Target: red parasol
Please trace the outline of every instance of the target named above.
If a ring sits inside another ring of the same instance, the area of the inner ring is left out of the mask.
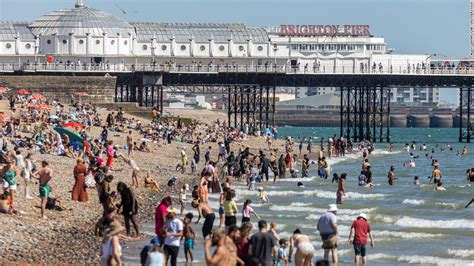
[[[24,89],[19,89],[21,90],[17,90],[16,93],[19,95],[26,95],[30,94],[28,91]]]
[[[37,104],[31,103],[29,103],[25,106],[28,108],[34,108],[35,109],[39,107]]]
[[[36,93],[32,95],[32,99],[37,100],[46,100],[46,96],[45,98],[42,94]]]
[[[63,127],[79,128],[84,128],[84,125],[80,124],[76,122],[69,122],[63,125]]]
[[[52,109],[52,106],[47,104],[43,104],[45,103],[38,105],[38,109],[43,110],[48,109]]]
[[[3,121],[9,119],[4,115],[6,114],[0,113],[0,121]]]
[[[8,89],[4,87],[0,87],[0,94],[2,94],[8,91]]]

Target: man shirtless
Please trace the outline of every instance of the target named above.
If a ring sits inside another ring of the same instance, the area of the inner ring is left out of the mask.
[[[195,200],[193,200],[191,204],[193,208],[196,208],[199,214],[198,219],[196,222],[196,225],[200,220],[202,215],[205,219],[202,228],[203,237],[205,238],[209,235],[211,235],[212,230],[214,221],[215,219],[215,215],[213,211],[209,206],[208,204],[203,202],[199,202]]]
[[[207,265],[212,266],[225,266],[229,265],[229,254],[228,250],[225,246],[226,237],[222,228],[217,228],[212,231],[212,239],[205,240],[204,244],[205,254],[205,258]],[[210,250],[212,246],[218,246],[212,256]]]
[[[34,174],[34,178],[39,179],[39,188],[41,200],[41,218],[46,219],[48,218],[45,215],[45,210],[48,199],[48,198],[51,194],[51,188],[48,184],[52,177],[52,170],[48,167],[49,163],[46,161],[42,161],[42,166],[38,172]]]
[[[127,134],[126,140],[128,151],[128,156],[129,156],[133,153],[133,149],[134,143],[132,135],[132,131],[129,131],[128,136]]]

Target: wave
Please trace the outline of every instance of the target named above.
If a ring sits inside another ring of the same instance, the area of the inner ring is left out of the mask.
[[[474,250],[462,250],[448,249],[448,254],[456,257],[469,258],[474,258]]]
[[[331,199],[336,199],[336,192],[320,190],[316,189],[317,190],[306,190],[294,189],[296,190],[278,191],[267,191],[267,196],[283,196],[296,195],[311,196],[320,198]],[[350,192],[346,192],[346,199],[371,199],[382,198],[388,196],[387,194],[373,193],[364,193]],[[257,196],[259,192],[253,191],[236,189],[238,195]]]
[[[380,253],[370,255],[370,260],[389,260],[403,262],[426,265],[428,264],[439,265],[474,265],[474,262],[467,260],[454,259],[438,257],[428,256],[417,256],[413,255],[401,256],[397,256],[386,254]]]
[[[399,154],[403,152],[401,150],[395,151],[389,152],[391,151],[379,149],[374,150],[371,154],[372,155],[388,155]]]
[[[403,200],[402,204],[420,205],[425,204],[425,200],[418,200],[406,199],[404,200]]]
[[[436,238],[440,238],[444,236],[441,234],[418,233],[414,232],[406,232],[386,231],[373,231],[373,234],[377,236],[383,236],[392,238],[405,239],[417,239]]]
[[[445,220],[431,220],[415,218],[405,216],[397,220],[394,224],[398,226],[405,227],[428,228],[439,228],[450,229],[465,228],[474,229],[474,221],[465,219]]]
[[[269,210],[276,211],[281,211],[302,212],[311,212],[324,213],[328,210],[325,208],[320,208],[304,206],[296,206],[292,204],[288,205],[290,206],[274,205],[270,206]],[[341,214],[353,215],[357,215],[363,212],[364,213],[369,213],[375,210],[375,208],[366,208],[362,209],[355,210],[351,209],[339,209],[337,213],[338,215]]]

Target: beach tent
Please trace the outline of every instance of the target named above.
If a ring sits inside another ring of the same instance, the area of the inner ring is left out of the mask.
[[[264,131],[264,136],[269,136],[274,137],[270,129],[268,128],[267,127]]]
[[[65,128],[69,127],[72,128],[84,128],[84,125],[80,124],[76,122],[69,122],[65,124],[62,126]]]
[[[63,134],[68,136],[70,141],[76,141],[80,147],[83,147],[83,138],[79,135],[63,127],[55,127],[54,130],[59,133],[62,134]]]

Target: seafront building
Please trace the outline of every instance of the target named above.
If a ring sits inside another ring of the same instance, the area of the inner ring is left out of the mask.
[[[233,66],[244,65],[272,67],[272,65],[286,65],[299,71],[306,71],[326,73],[362,72],[367,73],[388,73],[395,70],[400,73],[414,73],[423,69],[430,65],[431,55],[408,55],[396,54],[388,48],[383,37],[374,36],[368,25],[281,25],[277,27],[249,27],[242,24],[128,22],[123,19],[108,13],[90,8],[81,0],[77,0],[74,7],[54,11],[31,22],[0,22],[0,63],[4,68],[18,69],[33,64],[56,68],[88,70],[88,66],[119,69],[129,69],[138,65],[203,66]],[[439,101],[439,89],[398,88],[392,91],[391,102],[403,105],[436,105]],[[297,88],[295,93],[300,97],[337,92],[336,88]]]

